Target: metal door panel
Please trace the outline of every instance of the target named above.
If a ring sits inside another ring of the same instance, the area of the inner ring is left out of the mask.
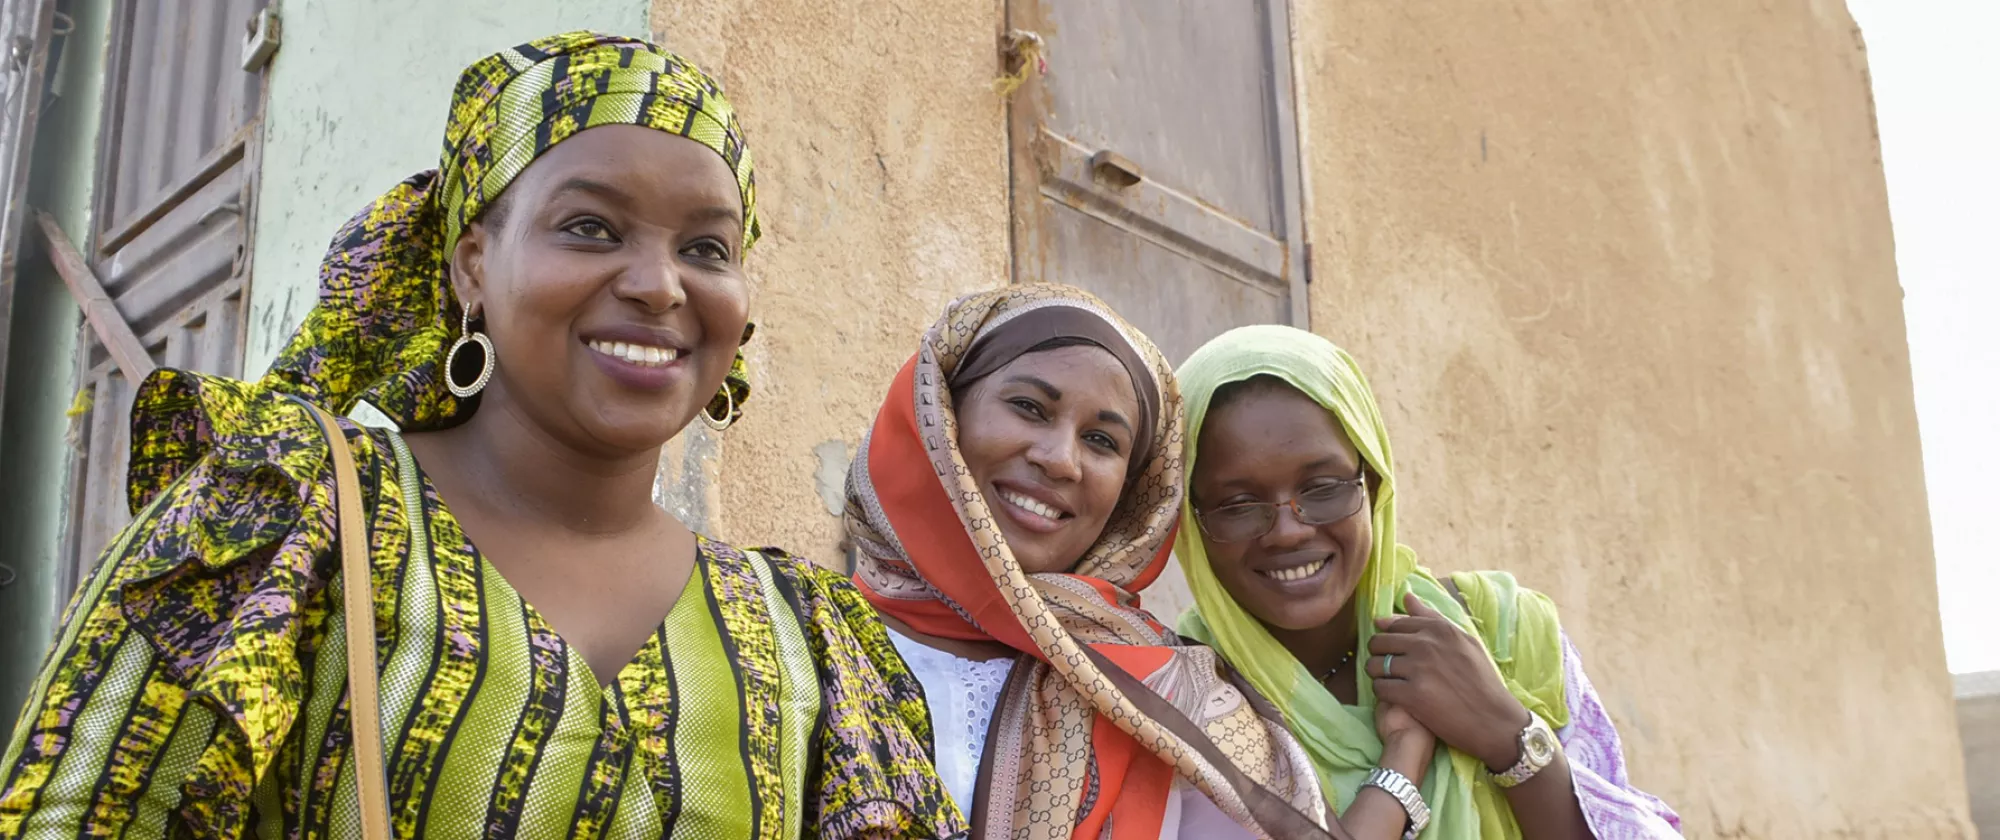
[[[1039,140],[1043,145],[1036,153],[1050,168],[1042,175],[1042,196],[1112,221],[1134,234],[1159,241],[1239,277],[1264,279],[1275,283],[1285,276],[1287,255],[1285,243],[1268,232],[1216,212],[1199,199],[1149,177],[1115,191],[1106,191],[1092,171],[1091,150],[1044,130]]]
[[[194,197],[165,214],[157,223],[140,231],[126,246],[110,256],[100,276],[127,321],[143,337],[190,299],[230,278],[246,243],[241,211],[245,173],[238,167],[198,191]]]
[[[1062,256],[1043,267],[1042,278],[1090,289],[1135,326],[1152,338],[1170,360],[1183,360],[1210,337],[1234,327],[1258,323],[1283,323],[1289,314],[1286,291],[1280,286],[1240,279],[1141,236],[1122,235],[1109,223],[1060,204],[1049,209],[1050,253]]]
[[[230,376],[239,376],[243,352],[246,302],[240,286],[235,292],[205,304],[198,319],[188,319],[186,330],[191,333],[190,350],[192,358],[187,368]]]
[[[1037,32],[1046,44],[1048,73],[1015,93],[1011,106],[1016,280],[1065,282],[1098,293],[1149,336],[1176,362],[1214,335],[1237,325],[1272,322],[1306,325],[1303,213],[1292,102],[1288,11],[1284,0],[1014,0],[1009,7],[1010,27]]]
[[[124,53],[111,70],[108,107],[117,140],[104,159],[108,202],[99,208],[104,232],[114,233],[99,244],[100,249],[117,249],[136,226],[167,205],[178,203],[195,186],[220,174],[211,170],[218,157],[239,156],[245,138],[239,130],[255,118],[261,93],[262,74],[242,72],[236,63],[245,22],[264,5],[262,0],[165,0],[126,5],[124,25],[114,36],[114,46],[124,45]]]
[[[93,267],[119,312],[157,364],[236,376],[242,355],[249,224],[254,196],[263,75],[240,70],[240,44],[248,22],[265,0],[156,0],[121,5],[114,23],[105,114]],[[121,374],[88,328],[77,352],[80,377],[95,397],[90,413],[81,425],[70,496],[73,506],[67,548],[71,587],[84,578],[106,544],[131,520],[125,483],[134,385]]]
[[[96,559],[115,534],[132,520],[124,494],[124,477],[130,441],[130,416],[135,388],[109,364],[99,368],[89,380],[93,402],[88,420],[84,447],[73,473],[80,481],[78,499],[80,506],[73,518],[71,539],[74,549],[69,585],[70,589],[88,577]]]
[[[1277,226],[1277,164],[1270,113],[1273,94],[1264,56],[1271,50],[1263,0],[1052,0],[1039,4],[1045,20],[1042,31],[1049,45],[1051,72],[1044,81],[1050,103],[1044,129],[1093,149],[1112,149],[1139,163],[1149,178],[1203,199],[1222,213],[1267,230]]]

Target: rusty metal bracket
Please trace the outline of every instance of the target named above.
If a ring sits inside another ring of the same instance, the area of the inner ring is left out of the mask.
[[[135,385],[143,381],[156,367],[140,340],[121,315],[82,255],[53,218],[45,210],[33,210],[33,216],[43,238],[49,258],[101,341],[126,378]]]
[[[276,11],[266,7],[254,14],[246,23],[246,34],[241,48],[240,65],[245,72],[256,72],[267,64],[282,43],[282,22]]]

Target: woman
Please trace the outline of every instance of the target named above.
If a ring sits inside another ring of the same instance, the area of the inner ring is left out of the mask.
[[[1326,837],[1324,804],[1300,746],[1219,670],[1212,650],[1186,646],[1139,607],[1136,593],[1161,573],[1179,507],[1178,398],[1169,368],[1152,345],[1092,297],[1065,287],[1031,285],[978,294],[954,302],[898,375],[849,475],[847,526],[860,554],[856,582],[882,615],[925,692],[936,735],[936,764],[954,799],[970,815],[974,838],[1215,838],[1250,835],[1241,825],[1283,838]]]
[[[1186,397],[1189,493],[1176,548],[1197,604],[1183,631],[1217,648],[1277,705],[1305,745],[1345,827],[1364,840],[1421,834],[1425,837],[1678,837],[1678,819],[1665,804],[1628,784],[1617,734],[1559,627],[1552,602],[1502,572],[1462,573],[1440,583],[1397,541],[1394,460],[1375,400],[1352,357],[1317,335],[1288,327],[1258,326],[1227,332],[1190,356],[1179,373]]]
[[[741,551],[697,536],[651,501],[659,449],[698,415],[719,428],[733,420],[749,393],[737,347],[750,336],[742,256],[759,235],[751,164],[732,110],[711,79],[678,58],[642,41],[579,32],[537,40],[471,65],[454,93],[441,170],[409,178],[344,227],[322,268],[322,297],[269,375],[254,384],[167,370],[147,380],[137,399],[129,486],[137,520],[117,540],[72,611],[0,768],[0,836],[357,836],[345,670],[329,448],[301,400],[345,411],[364,398],[403,432],[343,426],[360,468],[364,515],[370,536],[391,825],[399,837],[619,836],[741,838],[960,836],[963,828],[925,761],[928,734],[914,685],[857,593],[843,580],[775,551]]]

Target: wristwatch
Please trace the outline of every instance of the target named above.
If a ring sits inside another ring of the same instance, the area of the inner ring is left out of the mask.
[[[1512,788],[1530,779],[1552,762],[1561,749],[1561,745],[1554,733],[1539,715],[1530,713],[1531,721],[1519,734],[1520,759],[1510,768],[1492,775],[1495,785],[1503,789]]]
[[[1376,787],[1396,798],[1405,810],[1408,821],[1402,840],[1415,840],[1430,821],[1431,813],[1419,790],[1407,777],[1395,770],[1377,766],[1370,773],[1362,785]]]

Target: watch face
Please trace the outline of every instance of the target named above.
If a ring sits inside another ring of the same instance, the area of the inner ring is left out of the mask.
[[[1553,735],[1542,727],[1534,727],[1523,737],[1523,752],[1532,764],[1538,767],[1545,765],[1553,760],[1557,746]]]

